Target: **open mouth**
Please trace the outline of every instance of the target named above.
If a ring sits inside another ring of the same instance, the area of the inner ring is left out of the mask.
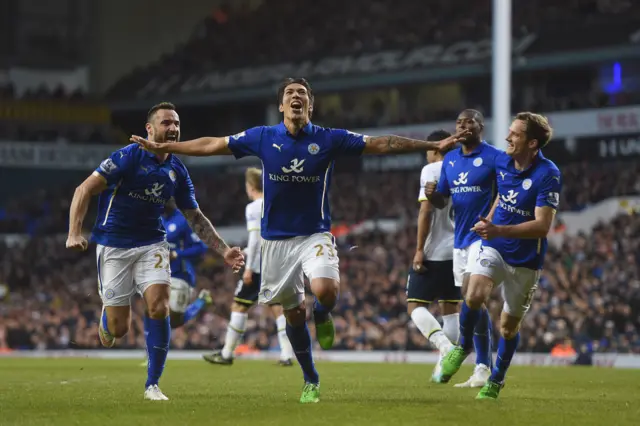
[[[178,139],[178,134],[176,133],[169,133],[168,135],[167,133],[166,139],[167,141],[176,142]]]
[[[293,112],[302,112],[302,102],[298,100],[293,100],[290,105]]]

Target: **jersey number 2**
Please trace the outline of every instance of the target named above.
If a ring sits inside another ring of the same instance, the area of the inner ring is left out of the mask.
[[[163,262],[163,258],[161,254],[157,253],[155,253],[154,256],[157,260],[156,264],[155,264],[154,268],[159,269],[163,268],[162,264]]]
[[[328,256],[331,258],[335,257],[336,253],[333,246],[331,244],[327,244],[321,245],[323,244],[318,244],[313,247],[317,250],[316,254],[316,258],[317,257],[323,256],[324,252],[324,247],[327,247]]]

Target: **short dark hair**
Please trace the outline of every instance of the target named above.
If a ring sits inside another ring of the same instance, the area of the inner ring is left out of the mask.
[[[427,138],[427,141],[439,141],[447,138],[451,136],[451,133],[443,129],[439,129],[430,133]]]
[[[175,111],[176,107],[173,103],[169,102],[160,102],[149,109],[147,116],[147,122],[150,122],[153,117],[154,114],[159,110],[170,110]]]
[[[483,114],[479,111],[474,109],[464,109],[460,114],[460,115],[465,114],[471,115],[477,121],[481,124],[484,125],[484,118]]]
[[[449,138],[451,135],[451,133],[443,129],[439,129],[430,133],[427,137],[427,141],[440,141]],[[450,145],[444,150],[436,152],[443,155],[450,151],[454,149],[458,145]]]
[[[278,105],[282,104],[283,100],[284,94],[286,87],[292,84],[299,84],[305,87],[307,90],[311,106],[314,102],[314,98],[313,91],[308,81],[304,78],[285,78],[280,84],[278,90]]]
[[[550,142],[553,132],[553,130],[547,118],[542,115],[530,112],[519,112],[514,119],[524,121],[526,125],[526,132],[527,140],[538,140],[538,149],[543,148]]]

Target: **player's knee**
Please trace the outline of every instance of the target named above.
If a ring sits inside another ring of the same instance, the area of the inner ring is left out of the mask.
[[[409,302],[407,305],[407,311],[408,315],[411,315],[414,310],[419,307],[427,307],[427,305],[414,302]]]
[[[333,309],[337,301],[339,292],[339,285],[336,280],[329,278],[316,278],[312,280],[311,286],[313,293],[321,304],[328,309]]]
[[[305,323],[306,319],[306,306],[302,305],[295,308],[286,310],[284,312],[285,318],[286,316],[287,323],[294,327],[301,326]]]
[[[472,309],[481,309],[485,301],[489,295],[492,287],[492,281],[487,277],[475,275],[470,278],[469,284],[466,290],[465,299],[466,304]]]
[[[466,296],[465,298],[465,302],[469,308],[476,310],[482,308],[484,301],[484,297],[483,297],[482,293],[479,292],[475,293],[471,291],[468,291]]]
[[[514,339],[518,332],[518,327],[513,327],[501,325],[500,330],[501,335],[505,340],[509,340]]]
[[[514,339],[519,330],[521,319],[507,314],[506,312],[503,312],[500,319],[500,333],[503,338],[507,340]]]
[[[237,302],[233,302],[231,309],[232,312],[244,313],[248,312],[249,308],[249,306],[242,304],[241,304]]]
[[[168,299],[159,298],[155,298],[147,304],[147,308],[148,314],[150,318],[157,319],[163,319],[169,316],[170,312],[169,303]]]
[[[122,318],[114,317],[112,318],[108,318],[108,324],[109,332],[113,337],[120,338],[124,337],[128,333],[129,329],[129,320]]]

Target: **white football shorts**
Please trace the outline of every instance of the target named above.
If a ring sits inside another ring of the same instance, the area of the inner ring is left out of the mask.
[[[98,290],[104,306],[130,306],[131,298],[136,292],[143,295],[147,288],[154,284],[163,284],[170,285],[171,281],[169,250],[167,242],[160,242],[150,245],[132,248],[116,248],[97,245]]]
[[[468,275],[470,271],[470,267],[476,259],[481,247],[481,240],[478,240],[465,248],[461,249],[453,249],[453,270],[456,287],[462,287],[465,275]]]
[[[482,275],[488,277],[493,280],[494,286],[498,283],[502,283],[501,288],[502,297],[504,301],[503,310],[514,317],[522,318],[529,309],[539,281],[541,271],[522,267],[515,267],[510,265],[505,262],[499,252],[493,248],[484,246],[480,250],[476,261],[471,264],[470,271],[471,275]]]
[[[261,286],[258,301],[262,304],[281,304],[285,310],[294,308],[300,305],[305,298],[304,279],[305,274],[310,281],[316,278],[330,278],[339,281],[339,260],[333,235],[327,232],[281,240],[262,240]]]

